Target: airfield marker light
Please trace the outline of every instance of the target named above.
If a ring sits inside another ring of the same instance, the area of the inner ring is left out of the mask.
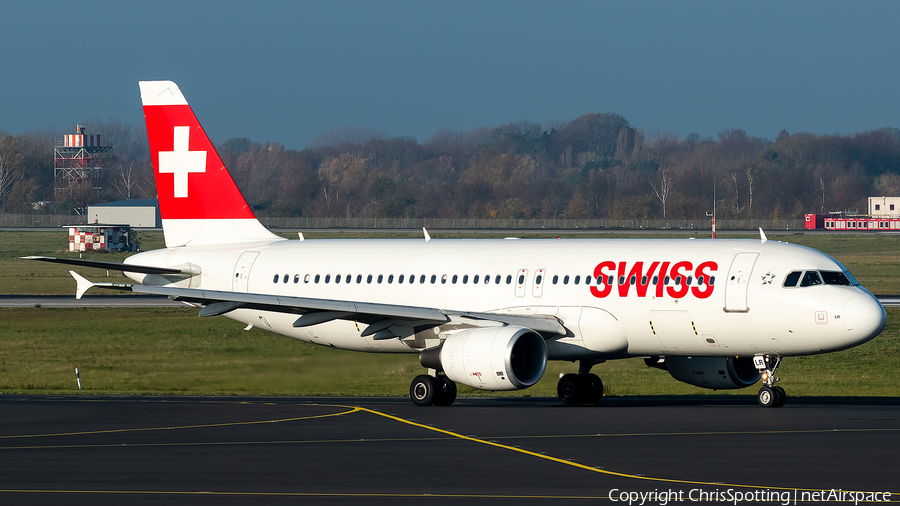
[[[80,380],[80,376],[79,369],[76,367],[75,369],[76,377],[78,388],[80,391],[82,388],[82,386]]]

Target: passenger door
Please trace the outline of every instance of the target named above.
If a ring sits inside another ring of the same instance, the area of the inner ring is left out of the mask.
[[[248,291],[249,278],[252,266],[259,254],[259,252],[249,251],[247,252],[243,252],[235,266],[233,278],[233,291],[246,292]]]
[[[735,257],[729,270],[726,282],[725,293],[725,305],[724,310],[727,312],[748,312],[748,290],[752,269],[758,257],[758,253],[738,253]]]

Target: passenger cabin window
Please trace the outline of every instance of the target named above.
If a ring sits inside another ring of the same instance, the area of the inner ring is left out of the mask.
[[[296,274],[294,277],[293,281],[295,284],[299,283],[299,278],[300,280],[299,274]]]
[[[512,275],[507,275],[506,282],[506,284],[511,284],[512,280]]]
[[[321,275],[317,274],[314,279],[315,284],[320,282],[320,276]]]
[[[501,282],[501,277],[500,275],[496,275],[495,280],[495,284],[500,284]],[[507,284],[509,284],[508,282]]]
[[[310,275],[308,274],[307,273],[304,277],[304,283],[309,283],[310,279]]]
[[[558,275],[554,275],[552,279],[552,282],[554,285],[558,283],[559,276]]]
[[[367,283],[370,284],[371,284],[373,280],[373,276],[371,274],[367,276]]]

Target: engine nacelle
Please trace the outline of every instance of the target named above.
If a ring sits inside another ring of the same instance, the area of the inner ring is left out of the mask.
[[[674,379],[693,385],[711,389],[736,389],[751,386],[761,378],[761,374],[756,368],[751,357],[741,357],[737,358],[725,357],[699,357],[671,356],[664,359],[664,367]],[[656,367],[660,366],[656,364],[647,364]]]
[[[448,378],[455,382],[476,388],[495,391],[516,390],[530,387],[539,381],[545,371],[548,359],[548,351],[543,338],[536,332],[530,329],[512,326],[505,326],[462,330],[447,337],[441,347],[425,350],[420,355],[420,363],[425,367],[444,371]]]

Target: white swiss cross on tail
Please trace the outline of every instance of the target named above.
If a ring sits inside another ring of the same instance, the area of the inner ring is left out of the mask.
[[[173,151],[159,151],[159,173],[172,173],[174,177],[174,198],[188,198],[188,173],[202,173],[206,171],[207,151],[189,151],[190,126],[174,126],[174,138]]]

